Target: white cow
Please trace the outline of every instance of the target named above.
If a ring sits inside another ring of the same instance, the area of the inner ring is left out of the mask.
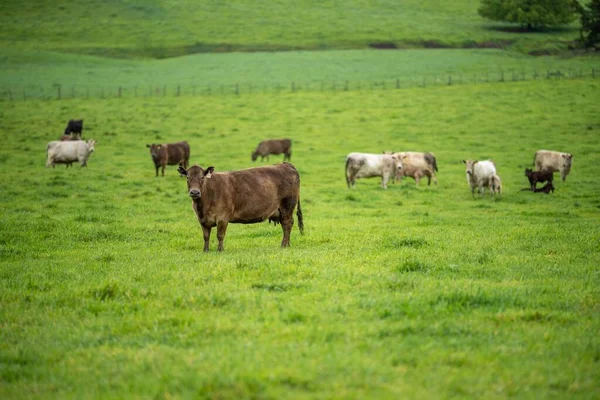
[[[88,140],[86,141],[80,140],[78,141],[53,141],[48,143],[47,148],[47,158],[46,167],[52,166],[54,168],[55,164],[67,164],[67,167],[72,165],[72,163],[78,161],[81,165],[81,167],[87,166],[87,161],[90,155],[95,149],[96,140]]]
[[[433,153],[425,152],[398,152],[394,153],[386,152],[383,154],[394,154],[398,156],[402,162],[402,168],[401,173],[397,174],[396,180],[400,182],[404,176],[411,177],[415,180],[416,185],[418,186],[420,180],[424,177],[428,177],[428,185],[430,185],[432,178],[435,184],[437,185],[436,171],[438,171],[437,165],[437,161]]]
[[[396,155],[359,153],[354,153],[347,154],[346,161],[346,167],[345,171],[347,184],[349,188],[355,186],[355,179],[373,177],[382,177],[382,187],[387,190],[387,184],[390,178],[394,176],[402,170],[402,162]]]
[[[495,178],[497,175],[494,162],[490,160],[479,161],[475,160],[462,160],[462,162],[466,164],[466,175],[467,181],[471,188],[473,196],[474,197],[476,187],[482,196],[483,195],[486,187],[489,187],[490,195],[494,196],[496,191],[495,186]]]
[[[554,172],[559,172],[563,182],[570,171],[572,163],[573,154],[546,150],[540,150],[535,153],[534,161],[535,167],[537,171],[548,170]]]

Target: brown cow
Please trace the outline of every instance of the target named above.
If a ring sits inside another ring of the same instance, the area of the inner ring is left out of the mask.
[[[236,171],[215,173],[212,166],[205,169],[195,165],[186,170],[183,166],[178,168],[179,173],[187,177],[188,194],[192,199],[192,205],[203,231],[204,245],[204,251],[208,253],[211,228],[217,226],[218,251],[223,251],[223,242],[227,229],[228,223],[242,223],[246,224],[262,222],[267,219],[271,221],[281,223],[283,230],[283,239],[280,247],[288,247],[293,223],[293,211],[297,204],[297,215],[300,232],[303,233],[303,220],[299,196],[300,184],[299,174],[293,165],[288,163],[274,165],[252,168]]]
[[[156,177],[158,177],[158,171],[161,166],[162,168],[162,175],[163,177],[166,165],[182,165],[186,169],[189,163],[190,151],[189,144],[185,141],[180,142],[169,144],[147,144],[146,147],[150,148],[150,153],[154,162],[156,170]]]
[[[267,160],[269,160],[269,155],[271,154],[278,155],[283,153],[284,157],[283,161],[291,160],[291,139],[278,139],[274,140],[267,140],[261,141],[255,150],[251,155],[252,161],[255,161],[260,155],[262,162],[266,156]]]

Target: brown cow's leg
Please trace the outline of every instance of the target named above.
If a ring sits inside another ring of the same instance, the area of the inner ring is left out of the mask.
[[[165,165],[162,165],[162,175],[164,178]]]
[[[280,222],[282,226],[283,232],[283,239],[280,247],[289,247],[290,243],[290,237],[293,224],[293,210],[296,205],[296,199],[292,198],[284,198],[281,203],[279,208],[280,218]]]
[[[217,224],[217,229],[218,247],[217,251],[222,251],[224,250],[223,245],[223,241],[226,233],[228,222],[226,221],[219,221]]]
[[[204,242],[204,246],[203,250],[204,252],[208,252],[209,250],[209,244],[211,229],[211,227],[206,227],[202,225],[203,235]]]
[[[156,177],[158,177],[159,166],[155,166],[156,172],[155,178]]]

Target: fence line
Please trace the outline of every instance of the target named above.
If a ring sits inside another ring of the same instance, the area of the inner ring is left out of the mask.
[[[594,68],[585,70],[572,68],[565,70],[551,69],[527,71],[513,69],[464,73],[458,72],[417,77],[403,77],[366,81],[362,80],[352,81],[347,79],[334,81],[318,80],[269,83],[241,83],[175,84],[168,85],[164,84],[137,85],[129,86],[121,85],[115,86],[69,85],[55,84],[45,87],[41,85],[13,85],[0,88],[0,101],[13,101],[34,99],[55,100],[65,99],[163,97],[231,95],[238,96],[246,94],[261,93],[334,92],[365,90],[386,90],[421,87],[462,85],[495,82],[511,82],[541,80],[555,80],[585,78],[596,78],[600,73],[600,69]]]

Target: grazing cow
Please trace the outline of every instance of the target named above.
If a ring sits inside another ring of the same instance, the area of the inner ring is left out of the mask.
[[[208,252],[211,228],[217,226],[218,251],[223,251],[223,243],[228,223],[257,223],[266,220],[281,224],[283,229],[283,239],[280,247],[287,247],[290,243],[290,236],[293,223],[293,211],[297,204],[297,215],[300,232],[304,229],[299,193],[300,189],[300,179],[299,174],[293,165],[288,163],[252,168],[236,171],[215,173],[212,166],[205,169],[195,165],[186,170],[183,166],[178,168],[179,173],[187,177],[188,194],[192,200],[192,205],[203,231],[204,251]]]
[[[96,141],[92,140],[83,141],[82,139],[77,141],[53,141],[48,143],[47,148],[47,158],[46,167],[52,166],[54,168],[55,164],[67,164],[67,167],[72,166],[72,163],[78,161],[81,165],[81,167],[87,167],[87,161],[91,153],[94,152]]]
[[[356,178],[382,177],[381,183],[383,188],[387,190],[387,185],[389,178],[401,173],[403,166],[402,162],[398,156],[394,154],[378,154],[358,153],[354,152],[348,154],[346,158],[345,174],[348,188],[355,187]]]
[[[489,183],[490,191],[496,195],[500,195],[502,191],[502,185],[500,177],[497,175],[493,175],[490,179],[490,185]]]
[[[267,140],[261,141],[255,150],[251,155],[252,161],[255,161],[260,155],[262,162],[266,156],[267,160],[269,160],[269,155],[271,154],[278,155],[283,153],[284,157],[283,161],[291,160],[291,139],[278,139],[274,140]]]
[[[185,141],[180,142],[168,144],[147,144],[146,147],[150,148],[150,153],[155,165],[156,171],[156,177],[158,177],[158,171],[162,166],[162,176],[164,176],[165,167],[168,165],[182,165],[186,169],[189,163],[190,151],[189,144]]]
[[[476,160],[462,160],[462,162],[466,164],[466,175],[467,181],[471,188],[473,197],[474,197],[476,187],[482,196],[484,195],[485,187],[489,188],[491,196],[495,195],[495,191],[493,187],[494,180],[494,176],[497,176],[495,165],[491,160],[478,161]]]
[[[72,120],[69,120],[65,130],[64,135],[69,135],[72,133],[74,137],[80,137],[82,136],[83,124],[83,119],[79,120],[75,120],[71,119]]]
[[[437,181],[436,172],[438,171],[436,158],[434,154],[428,152],[424,153],[420,152],[402,152],[394,153],[386,152],[383,154],[394,154],[398,156],[402,162],[402,168],[401,173],[396,175],[396,179],[399,183],[404,176],[413,178],[418,186],[420,179],[426,176],[428,179],[428,185],[430,185],[432,177],[437,186]]]
[[[553,173],[551,170],[533,171],[532,169],[526,168],[525,171],[525,176],[528,177],[531,186],[531,190],[535,190],[537,182],[549,182],[549,183],[553,182]]]
[[[566,177],[569,173],[572,165],[572,154],[545,150],[540,150],[535,153],[534,164],[537,171],[548,170],[552,172],[560,172],[562,181],[566,181]]]

